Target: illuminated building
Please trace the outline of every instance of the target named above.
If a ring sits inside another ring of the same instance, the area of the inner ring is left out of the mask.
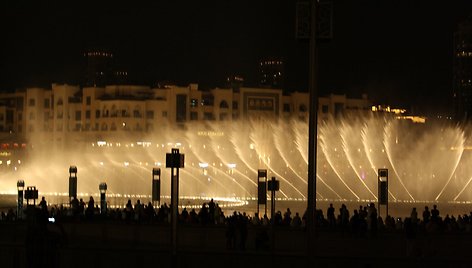
[[[260,61],[259,65],[260,75],[260,86],[267,88],[283,88],[284,84],[284,64],[281,59],[273,58],[268,58]]]
[[[453,67],[453,84],[454,116],[456,120],[468,120],[472,118],[472,21],[469,19],[460,24],[457,30],[454,34],[454,44]]]
[[[193,122],[212,121],[230,121],[242,119],[259,120],[281,118],[287,119],[294,118],[304,121],[308,120],[309,106],[309,97],[307,92],[294,92],[285,96],[281,89],[239,87],[238,91],[230,88],[216,88],[207,91],[199,90],[198,84],[191,84],[185,87],[170,85],[154,88],[148,86],[128,85],[109,85],[102,87],[83,87],[64,84],[52,84],[51,88],[28,88],[24,91],[7,94],[0,94],[0,103],[8,103],[8,105],[0,105],[0,130],[3,125],[3,133],[11,130],[14,135],[22,137],[31,142],[39,143],[52,142],[59,145],[72,144],[79,141],[97,140],[115,136],[119,134],[139,137],[157,131],[162,127],[185,126]],[[345,95],[331,95],[319,98],[319,120],[328,120],[332,118],[339,118],[352,111],[370,112],[372,105],[365,95],[358,99],[349,98]]]
[[[85,78],[84,85],[87,86],[96,86],[98,87],[107,85],[116,82],[114,81],[113,64],[113,55],[111,52],[104,50],[90,50],[86,52],[85,51],[84,55],[86,62]]]

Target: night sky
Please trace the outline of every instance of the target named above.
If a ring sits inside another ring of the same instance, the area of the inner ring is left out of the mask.
[[[84,61],[83,52],[92,48],[107,48],[115,54],[116,64],[128,72],[135,83],[152,85],[159,81],[172,81],[181,86],[195,81],[203,88],[222,87],[226,77],[235,74],[244,76],[246,86],[258,86],[258,62],[261,58],[275,56],[285,60],[286,91],[306,91],[308,83],[308,44],[295,39],[295,1],[214,0],[210,1],[161,1],[141,3],[117,4],[112,2],[100,3],[77,1],[75,6],[3,0],[0,4],[0,31],[2,44],[0,66],[0,92],[32,86],[49,86],[53,82],[78,84],[81,80]],[[357,0],[334,0],[334,39],[319,44],[319,93],[345,93],[355,98],[366,92],[374,102],[403,106],[419,113],[444,112],[451,107],[453,33],[458,23],[472,14],[472,1]]]

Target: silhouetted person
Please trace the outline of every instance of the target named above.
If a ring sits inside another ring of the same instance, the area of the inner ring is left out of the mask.
[[[154,206],[153,208],[152,202],[149,202],[145,209],[144,214],[145,212],[146,218],[147,220],[152,221],[154,219],[155,215]]]
[[[289,226],[292,220],[291,216],[291,212],[289,208],[287,208],[287,210],[284,214],[284,215],[282,223],[284,225]]]
[[[181,216],[180,214],[181,220],[184,224],[185,223],[189,222],[189,214],[186,208],[185,207],[182,211]]]
[[[75,197],[74,196],[71,202],[72,215],[74,216],[74,217],[78,215],[79,207],[79,202],[77,198]]]
[[[79,201],[78,214],[82,217],[84,215],[85,205],[85,203],[81,197]]]
[[[335,210],[332,203],[329,206],[328,210],[327,208],[327,219],[330,227],[334,227],[335,225],[336,220],[335,215]]]
[[[227,248],[230,249],[234,249],[236,244],[236,235],[237,219],[237,215],[236,211],[234,211],[232,216],[229,217],[226,232],[226,240]]]
[[[92,196],[90,196],[87,206],[85,214],[86,214],[86,217],[90,219],[93,218],[94,212],[94,200]]]
[[[39,220],[43,221],[47,221],[49,215],[48,212],[47,203],[44,196],[43,195],[42,199],[39,204],[39,210],[38,217],[39,215]]]
[[[435,222],[439,222],[439,210],[437,209],[437,205],[433,205],[433,209],[431,211],[431,220]]]
[[[241,250],[245,250],[246,243],[248,230],[247,229],[247,218],[245,213],[241,214],[238,215],[237,225],[240,237],[240,241],[239,247]]]
[[[411,222],[414,228],[415,226],[415,229],[418,221],[418,217],[417,214],[418,214],[415,207],[414,207],[411,212],[410,216]]]
[[[374,203],[370,203],[368,210],[369,229],[370,229],[372,235],[375,236],[376,236],[377,230],[377,225],[378,221],[377,216],[377,211],[375,207]]]
[[[302,221],[300,217],[298,212],[297,211],[291,222],[291,227],[297,228],[301,227],[302,223]]]
[[[210,224],[214,224],[215,222],[215,211],[216,207],[215,203],[212,198],[208,204],[208,220]]]
[[[425,206],[425,210],[423,212],[423,221],[425,225],[430,221],[431,215],[430,211],[429,210],[428,206]]]
[[[125,207],[125,216],[126,220],[130,220],[134,218],[134,210],[130,199],[129,199]]]
[[[135,211],[134,219],[137,220],[141,220],[144,214],[144,208],[139,199],[138,198],[137,202],[134,207],[134,213]]]

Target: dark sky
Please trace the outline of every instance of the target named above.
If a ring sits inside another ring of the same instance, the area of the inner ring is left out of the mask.
[[[83,53],[86,49],[96,47],[107,48],[114,52],[117,64],[127,70],[136,81],[147,84],[165,80],[184,85],[190,82],[198,82],[204,89],[223,85],[227,75],[238,74],[246,78],[246,85],[257,85],[258,62],[262,57],[277,56],[284,58],[286,73],[286,89],[302,91],[307,90],[308,72],[308,44],[295,40],[295,0],[273,1],[239,0],[181,1],[160,0],[141,3],[116,4],[112,2],[100,3],[76,1],[76,5],[57,5],[46,2],[4,1],[0,2],[0,41],[2,45],[0,64],[0,91],[31,86],[47,86],[54,82],[79,83],[82,73]],[[457,24],[472,13],[472,1],[465,0],[437,1],[393,0],[334,0],[334,39],[319,45],[319,85],[321,93],[345,93],[356,98],[366,92],[374,101],[405,106],[423,112],[448,110],[451,102],[452,70],[452,36]]]

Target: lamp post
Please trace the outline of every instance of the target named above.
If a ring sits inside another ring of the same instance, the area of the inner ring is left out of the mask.
[[[160,180],[161,172],[160,168],[153,168],[152,173],[152,202],[158,201],[157,202],[158,207],[160,204],[160,187],[161,189]]]
[[[257,183],[258,187],[258,193],[257,208],[257,212],[260,217],[259,211],[259,207],[260,205],[264,205],[265,209],[265,215],[267,215],[267,170],[265,169],[259,169],[258,172],[258,179]]]
[[[381,216],[380,211],[381,205],[385,205],[386,207],[386,216],[388,216],[388,169],[378,169],[378,216]]]
[[[184,154],[180,154],[178,148],[173,148],[170,153],[166,153],[166,168],[171,168],[171,205],[172,209],[171,214],[171,232],[172,258],[172,262],[173,266],[177,264],[176,262],[177,250],[177,231],[178,209],[179,183],[179,168],[184,168]]]
[[[17,217],[18,219],[22,218],[23,208],[23,196],[25,184],[24,180],[18,180],[17,185],[18,195],[17,212]]]
[[[101,204],[100,210],[101,214],[106,214],[107,210],[106,195],[107,188],[107,184],[104,182],[103,182],[99,184],[100,198],[100,206]]]
[[[77,167],[75,166],[70,166],[69,171],[69,200],[70,204],[73,198],[77,198]]]

